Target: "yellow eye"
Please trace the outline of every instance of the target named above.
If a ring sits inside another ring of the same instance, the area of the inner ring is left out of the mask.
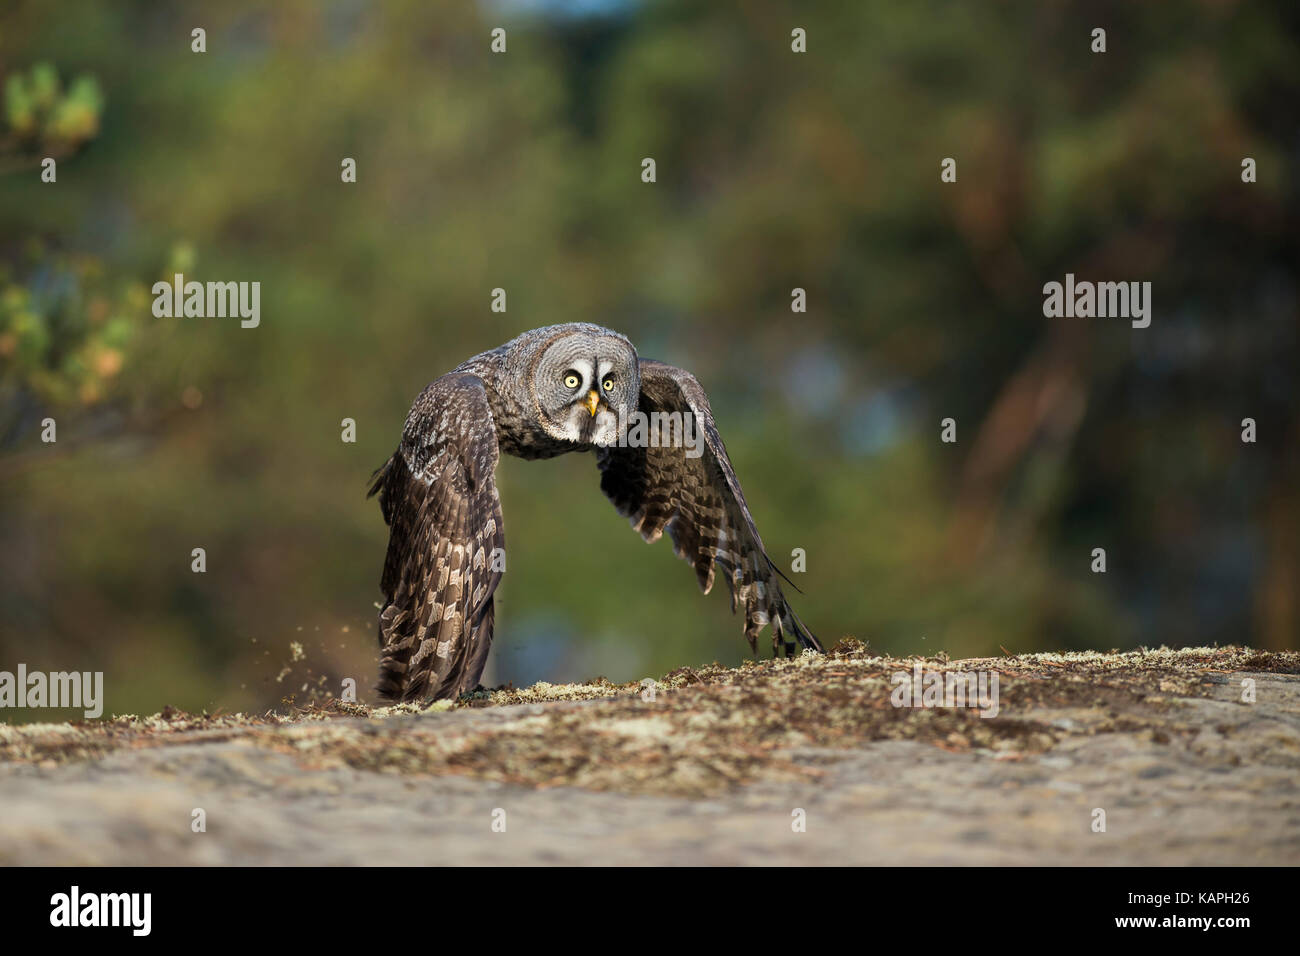
[[[614,382],[612,378],[607,378],[603,383],[603,387],[604,391],[608,392],[612,391],[614,386]]]
[[[580,384],[580,379],[578,375],[573,373],[567,373],[564,379],[565,386],[570,389],[576,389]]]

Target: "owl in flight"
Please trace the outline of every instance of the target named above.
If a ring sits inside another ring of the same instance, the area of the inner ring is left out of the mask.
[[[786,602],[777,578],[782,575],[766,553],[715,424],[705,392],[689,372],[638,355],[626,336],[590,323],[570,323],[531,330],[501,346],[471,358],[427,386],[410,409],[398,449],[374,475],[370,495],[377,494],[390,534],[381,584],[386,600],[378,618],[381,661],[378,694],[392,701],[454,698],[477,687],[493,639],[494,595],[504,568],[504,526],[494,472],[501,453],[530,460],[573,452],[595,451],[604,493],[649,543],[668,530],[677,554],[693,566],[701,589],[707,594],[720,567],[731,591],[733,613],[743,602],[746,637],[753,651],[763,626],[772,626],[773,650],[823,649]]]

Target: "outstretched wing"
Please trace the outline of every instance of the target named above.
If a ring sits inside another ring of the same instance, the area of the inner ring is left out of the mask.
[[[385,700],[451,699],[476,687],[484,666],[493,634],[493,595],[501,576],[501,562],[493,559],[504,547],[503,522],[494,476],[498,455],[495,427],[482,380],[471,374],[450,373],[429,384],[410,410],[399,449],[376,474],[369,495],[379,494],[381,509],[391,532],[381,584],[386,600],[379,616],[379,640],[382,652],[378,692]]]
[[[722,569],[731,592],[733,613],[743,602],[745,613],[745,636],[754,651],[761,628],[772,625],[774,655],[779,648],[790,656],[796,640],[804,647],[822,651],[821,645],[796,616],[783,595],[778,579],[780,572],[767,555],[716,426],[704,390],[690,373],[658,361],[640,360],[641,391],[639,409],[649,419],[644,437],[629,429],[629,447],[602,448],[597,451],[602,490],[647,542],[656,541],[667,528],[677,554],[693,565],[702,591],[709,593],[717,567]],[[684,423],[686,415],[693,416],[701,454],[693,458],[681,438],[692,434]]]

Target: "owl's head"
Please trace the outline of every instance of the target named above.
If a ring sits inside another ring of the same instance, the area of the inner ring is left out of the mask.
[[[628,340],[617,333],[597,326],[575,324],[545,345],[533,367],[531,385],[543,429],[552,437],[575,442],[609,446],[617,443],[620,426],[637,407],[640,387],[637,354]]]

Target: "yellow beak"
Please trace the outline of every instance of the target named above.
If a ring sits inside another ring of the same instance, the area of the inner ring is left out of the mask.
[[[591,416],[595,417],[600,398],[599,394],[594,390],[590,390],[588,395],[584,401],[584,405],[588,408]]]

